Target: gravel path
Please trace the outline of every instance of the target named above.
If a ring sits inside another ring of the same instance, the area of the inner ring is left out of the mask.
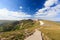
[[[26,40],[42,40],[41,32],[39,30],[35,29],[35,33],[34,31],[33,35],[30,36],[25,39]]]

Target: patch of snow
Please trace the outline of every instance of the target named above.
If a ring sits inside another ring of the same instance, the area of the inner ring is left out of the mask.
[[[40,25],[44,25],[44,22],[43,21],[39,21],[40,23]]]

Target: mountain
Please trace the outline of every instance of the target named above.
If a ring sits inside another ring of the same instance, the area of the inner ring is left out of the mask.
[[[0,20],[0,24],[7,23],[11,23],[17,21],[15,20]]]
[[[44,38],[42,39],[46,40],[60,40],[59,36],[60,38],[60,24],[57,22],[46,20],[35,20],[27,19],[29,20],[25,20],[15,21],[4,21],[0,26],[0,36],[1,40],[4,40],[2,39],[7,40],[23,40],[31,35],[35,32],[35,29],[37,29],[43,33],[41,34],[45,34],[41,36]],[[46,37],[47,35],[47,39]],[[48,38],[49,38],[50,39],[48,39]]]

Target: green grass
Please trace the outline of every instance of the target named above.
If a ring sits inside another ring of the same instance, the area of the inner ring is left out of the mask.
[[[31,33],[33,33],[35,28],[34,24],[35,26],[35,22],[32,21],[34,20],[21,20],[23,21],[19,21],[21,22],[13,26],[13,24],[9,24],[8,26],[8,24],[3,27],[0,28],[0,30],[1,34],[0,32],[0,37],[1,39],[6,38],[5,40],[20,40],[24,40],[25,37],[31,35]],[[11,30],[9,30],[10,28],[11,27],[12,27]],[[1,29],[3,29],[5,30],[3,30]],[[27,32],[26,30],[27,28]],[[1,31],[1,30],[2,30],[2,33]],[[23,24],[22,25],[22,23],[23,23]],[[11,25],[12,26],[10,26],[10,25]],[[27,35],[27,33],[28,33],[28,34]],[[7,38],[8,38],[9,39],[7,39]]]

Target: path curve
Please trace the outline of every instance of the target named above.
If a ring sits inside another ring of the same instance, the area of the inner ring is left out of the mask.
[[[35,28],[35,33],[34,31],[33,35],[30,36],[25,39],[26,40],[42,40],[42,36],[40,31],[36,29]]]

